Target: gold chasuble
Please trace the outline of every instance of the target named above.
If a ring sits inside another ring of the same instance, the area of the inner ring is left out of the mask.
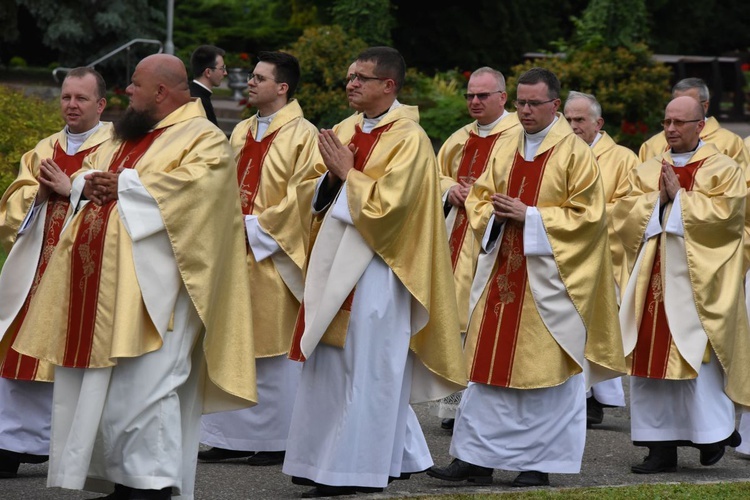
[[[725,392],[736,403],[747,406],[750,402],[750,339],[744,303],[742,236],[744,221],[746,189],[743,170],[730,158],[720,153],[713,144],[705,144],[699,148],[685,167],[673,167],[680,181],[679,198],[684,237],[664,230],[644,242],[646,231],[658,201],[662,160],[674,164],[670,152],[665,152],[640,165],[629,174],[629,194],[617,201],[613,213],[613,224],[624,247],[626,272],[620,316],[629,371],[634,376],[675,380],[696,378],[702,363],[708,360],[708,348],[713,350],[725,373]],[[661,227],[666,227],[674,206],[672,200],[662,208]]]
[[[355,228],[367,247],[386,263],[412,296],[412,324],[415,329],[409,347],[429,372],[441,379],[443,388],[438,394],[424,388],[420,394],[413,393],[418,383],[413,383],[412,402],[439,398],[465,386],[466,376],[461,350],[451,267],[441,202],[435,157],[430,141],[418,124],[417,107],[401,105],[390,110],[370,134],[361,133],[363,118],[360,114],[356,119],[347,119],[334,129],[342,144],[356,143],[355,168],[350,171],[345,182],[349,209]],[[328,210],[318,234],[326,234],[328,224],[335,224]],[[341,304],[351,297],[350,289],[343,291]],[[321,162],[317,167],[319,175],[325,174],[325,167]],[[319,235],[311,254],[322,242]],[[337,328],[335,319],[326,328]],[[314,272],[311,266],[307,272],[308,277]],[[305,325],[304,335],[308,334],[309,325]],[[331,278],[338,277],[334,269]]]
[[[246,407],[256,400],[253,341],[249,302],[249,283],[245,267],[245,241],[235,169],[231,161],[231,151],[224,135],[206,119],[199,101],[191,101],[174,111],[157,124],[151,132],[139,140],[106,144],[85,159],[85,164],[101,166],[115,173],[120,167],[135,169],[142,185],[158,206],[181,279],[205,328],[202,344],[207,366],[207,377],[203,395],[205,412]],[[13,346],[17,351],[63,366],[94,368],[115,366],[119,357],[136,357],[161,348],[162,338],[146,307],[136,275],[133,244],[122,220],[118,201],[97,207],[91,202],[73,218],[63,234],[29,308],[28,315]],[[164,335],[175,334],[170,325]]]
[[[505,193],[537,208],[553,252],[553,256],[528,256],[524,254],[524,225],[510,221],[504,223],[495,245],[489,253],[481,252],[472,291],[472,302],[465,351],[471,381],[508,388],[527,389],[558,386],[573,375],[582,372],[587,359],[589,367],[587,375],[590,384],[625,373],[607,234],[604,193],[598,169],[591,148],[577,138],[566,121],[559,117],[544,139],[532,161],[524,161],[525,135],[520,133],[511,158],[494,156],[484,174],[476,181],[466,203],[471,227],[481,242],[493,212],[491,194]],[[536,289],[531,278],[538,279],[543,269],[542,280],[550,283]],[[577,331],[570,327],[570,314],[580,317],[575,322],[582,327]],[[559,290],[550,296],[545,288]]]
[[[516,113],[510,113],[496,124],[486,137],[480,137],[478,133],[477,122],[467,125],[453,134],[440,149],[437,158],[441,176],[440,185],[442,194],[462,181],[472,183],[483,173],[491,157],[497,155],[511,157],[514,151],[516,135],[521,129]],[[468,323],[469,298],[480,246],[469,226],[465,208],[452,206],[446,220],[458,308],[460,331],[465,333]]]
[[[14,319],[0,342],[0,377],[19,380],[46,381],[53,381],[53,365],[21,354],[11,347],[28,312],[30,302],[48,265],[53,252],[60,238],[64,224],[72,214],[69,197],[52,192],[47,201],[42,207],[41,219],[38,223],[42,225],[40,241],[35,238],[33,234],[27,237],[35,240],[31,242],[36,248],[23,250],[35,254],[17,257],[15,253],[7,262],[8,267],[33,265],[35,270],[28,269],[29,277],[34,276],[28,288],[23,283],[14,283],[14,294],[25,293],[25,299],[18,297],[13,298],[23,300],[20,310],[13,311]],[[69,178],[82,168],[84,158],[93,152],[111,136],[111,124],[107,123],[102,125],[82,144],[76,155],[69,155],[65,152],[67,135],[62,132],[53,135],[39,143],[35,149],[24,155],[18,179],[9,188],[3,198],[2,206],[6,221],[13,220],[22,221],[33,205],[38,187],[37,177],[41,160],[50,157]],[[7,234],[15,241],[15,234]]]
[[[607,222],[608,222],[609,242],[613,265],[614,280],[620,285],[621,268],[623,257],[622,246],[620,245],[611,223],[611,215],[615,200],[625,195],[627,190],[627,178],[630,171],[641,163],[633,151],[617,144],[604,130],[600,131],[601,136],[592,149],[599,166],[605,193]]]
[[[305,248],[309,233],[311,193],[302,200],[298,200],[296,186],[301,179],[314,174],[314,166],[321,160],[317,142],[317,128],[305,119],[297,100],[292,100],[276,113],[261,141],[254,140],[259,126],[256,115],[236,125],[230,140],[235,156],[243,215],[256,215],[261,228],[272,237],[281,248],[280,252],[258,262],[249,247],[247,253],[247,265],[250,276],[252,320],[254,329],[256,357],[270,357],[288,353],[304,285],[302,275],[305,259]],[[300,207],[305,204],[309,208],[301,213]]]

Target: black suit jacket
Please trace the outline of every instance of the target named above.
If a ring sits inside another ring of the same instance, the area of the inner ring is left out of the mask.
[[[202,86],[192,81],[189,82],[190,93],[191,97],[200,97],[208,119],[213,123],[218,126],[217,120],[211,100],[212,93]]]

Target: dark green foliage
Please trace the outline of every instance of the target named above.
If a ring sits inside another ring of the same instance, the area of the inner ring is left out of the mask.
[[[391,30],[394,24],[394,20],[391,11],[391,2],[387,0],[337,0],[331,8],[332,19],[333,23],[341,26],[347,31],[351,31],[371,46],[391,45]]]

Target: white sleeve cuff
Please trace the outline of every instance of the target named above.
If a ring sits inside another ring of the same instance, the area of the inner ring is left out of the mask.
[[[330,216],[342,222],[352,225],[354,224],[349,210],[346,186],[346,182],[344,182],[338,196],[334,202]]]
[[[118,209],[120,217],[131,238],[135,242],[164,230],[164,225],[160,210],[156,201],[143,186],[136,171],[132,169],[125,169],[118,175]]]
[[[36,218],[38,214],[42,208],[47,206],[47,201],[38,205],[34,204],[27,214],[18,231],[17,235],[19,236],[23,234],[31,225],[31,224]]]
[[[659,219],[660,209],[661,202],[657,197],[657,201],[646,228],[644,235],[644,241],[645,241],[661,233],[662,229],[661,224]]]
[[[532,255],[541,256],[553,256],[553,252],[540,214],[537,207],[527,207],[525,220],[523,237],[524,241],[524,255],[528,256]]]
[[[680,195],[682,191],[679,190],[674,200],[672,208],[665,226],[665,231],[667,232],[684,238],[684,227],[682,217]]]
[[[86,173],[78,176],[72,181],[71,186],[70,203],[73,208],[74,206],[74,212],[83,207],[79,207],[79,203],[87,200],[82,200],[83,190],[85,183]]]
[[[276,241],[269,234],[264,231],[258,222],[258,216],[254,215],[245,215],[245,223],[249,245],[256,261],[259,262],[269,257],[278,252],[280,248]]]
[[[497,243],[498,238],[496,237],[491,239],[493,226],[494,228],[495,216],[493,212],[488,222],[481,242],[483,251],[486,253],[490,253],[495,247]]]

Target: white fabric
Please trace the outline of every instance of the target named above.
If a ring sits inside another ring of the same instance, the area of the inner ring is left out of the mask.
[[[204,379],[203,351],[198,346],[202,324],[186,290],[182,286],[174,314],[174,330],[166,335],[161,349],[136,358],[119,358],[115,368],[83,369],[56,367],[48,486],[106,492],[112,491],[113,482],[140,489],[160,489],[170,486],[188,500],[193,496],[201,407],[200,388]]]
[[[264,136],[269,127],[271,122],[278,112],[272,114],[268,116],[262,117],[258,112],[256,116],[257,122],[257,128],[255,136],[255,141],[260,142]]]
[[[269,358],[257,358],[256,365],[258,404],[251,408],[204,415],[201,421],[201,442],[208,445],[225,449],[261,452],[286,450],[293,406],[296,395],[303,364],[291,360],[283,355]]]
[[[99,121],[94,127],[87,131],[82,133],[78,133],[78,134],[70,132],[69,127],[66,125],[64,129],[64,133],[66,136],[66,144],[65,151],[67,155],[75,155],[83,144],[103,123]]]
[[[26,216],[21,224],[17,233],[17,236],[21,236],[27,231],[31,224],[36,218],[38,214],[42,212],[42,208],[46,209],[47,203],[46,201],[38,205],[34,204],[31,209],[27,212]]]
[[[622,381],[621,377],[610,379],[598,383],[592,386],[590,391],[597,401],[605,405],[611,406],[622,407],[626,405]]]
[[[597,132],[593,141],[589,146],[593,149],[595,146],[603,136],[601,132]]]
[[[680,189],[677,193],[673,201],[673,205],[667,220],[664,230],[667,232],[684,238],[684,227],[682,217],[681,202],[680,193],[682,192]]]
[[[49,383],[6,379],[0,377],[0,449],[37,455],[48,455],[50,443],[50,424],[52,408],[52,396],[53,384]]]
[[[258,222],[258,215],[245,215],[245,226],[249,245],[256,261],[260,262],[282,250],[273,237],[264,231]]]
[[[482,138],[487,137],[497,124],[504,118],[509,115],[507,110],[503,109],[503,113],[495,120],[487,124],[481,125],[483,124],[476,123],[477,129],[477,135]]]
[[[529,206],[526,210],[523,234],[524,250],[524,255],[529,256],[553,256],[553,251],[546,232],[539,210],[533,206]]]
[[[735,427],[735,415],[734,404],[723,391],[724,379],[720,364],[712,353],[710,362],[703,365],[696,379],[686,380],[667,380],[630,377],[631,435],[631,440],[648,442],[661,441],[687,440],[697,444],[708,444],[722,441],[731,435]]]
[[[421,471],[431,466],[432,462],[423,434],[409,403],[414,356],[409,350],[411,331],[410,304],[412,296],[383,261],[375,255],[357,283],[344,350],[321,343],[305,362],[294,408],[283,472],[290,475],[304,477],[322,484],[343,486],[386,487],[389,476],[398,476],[403,472]]]
[[[658,235],[662,233],[662,228],[659,216],[660,212],[660,202],[657,198],[657,201],[648,222],[646,229],[644,233],[644,242],[651,238]]]
[[[455,423],[450,449],[451,455],[467,462],[485,467],[515,471],[537,471],[551,473],[580,473],[586,433],[586,411],[584,377],[578,373],[559,386],[547,388],[526,390],[510,389],[471,382],[464,392]]]
[[[534,158],[541,144],[548,134],[551,129],[559,118],[556,114],[553,121],[544,129],[534,134],[524,133],[525,138],[524,157],[525,161],[533,161]]]
[[[741,416],[738,430],[742,438],[742,444],[736,448],[736,451],[744,455],[750,455],[750,412],[743,412]]]

